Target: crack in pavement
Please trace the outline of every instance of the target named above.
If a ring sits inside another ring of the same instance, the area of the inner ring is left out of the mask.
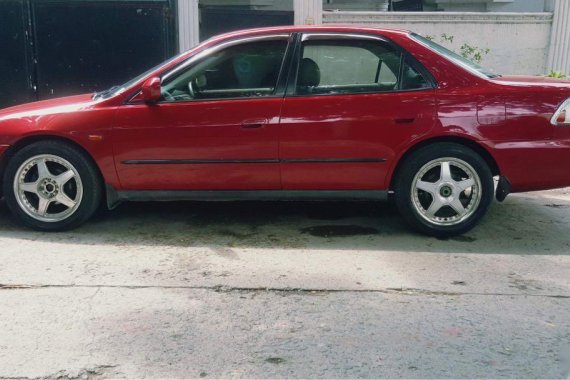
[[[264,292],[283,293],[314,294],[337,293],[369,293],[396,294],[414,296],[424,295],[437,296],[497,296],[520,297],[539,297],[563,299],[570,299],[570,295],[560,294],[507,293],[495,292],[467,292],[437,291],[425,289],[413,288],[382,288],[376,289],[310,288],[274,287],[238,287],[222,285],[208,286],[176,285],[97,285],[55,284],[27,285],[29,284],[0,284],[0,290],[28,290],[50,288],[83,288],[88,289],[92,288],[101,289],[107,288],[112,289],[176,289],[203,290],[208,290],[223,293],[247,293]]]
[[[95,380],[104,378],[109,376],[108,370],[118,367],[117,365],[98,365],[91,368],[86,368],[75,371],[62,370],[50,375],[45,376],[33,377],[24,377],[20,376],[14,377],[6,377],[0,376],[0,380]]]

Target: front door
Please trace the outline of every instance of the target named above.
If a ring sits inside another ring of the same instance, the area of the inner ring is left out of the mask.
[[[279,116],[283,98],[278,89],[282,64],[289,42],[289,35],[277,35],[227,43],[199,60],[185,64],[162,76],[162,101],[154,105],[135,102],[124,106],[118,110],[114,133],[116,166],[123,190],[215,190],[280,189],[278,146]]]
[[[280,157],[283,188],[293,190],[382,190],[388,188],[387,173],[399,147],[413,136],[418,137],[430,130],[434,125],[436,114],[434,85],[414,60],[399,48],[375,36],[320,34],[304,34],[296,59],[298,63],[297,76],[290,81],[291,85],[284,102],[281,117]]]

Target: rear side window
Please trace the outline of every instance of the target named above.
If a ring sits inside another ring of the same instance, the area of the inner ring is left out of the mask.
[[[374,40],[343,40],[326,40],[304,41],[297,79],[297,94],[303,95],[312,94],[331,94],[354,93],[385,92],[401,90],[419,89],[429,87],[429,83],[425,80],[421,74],[405,61],[402,53],[386,43]]]
[[[167,101],[183,101],[188,100],[257,97],[274,95],[288,42],[287,40],[271,40],[245,43],[229,47],[209,55],[163,85],[162,90],[163,99]]]
[[[409,64],[406,59],[404,63],[402,74],[402,80],[401,89],[406,90],[412,90],[430,88],[431,84],[426,80],[422,74]]]

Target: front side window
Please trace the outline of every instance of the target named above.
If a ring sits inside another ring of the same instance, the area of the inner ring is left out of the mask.
[[[288,40],[275,40],[250,42],[228,47],[207,56],[173,78],[166,79],[161,88],[163,100],[168,101],[179,101],[270,96],[274,95],[288,43]]]
[[[297,79],[297,94],[301,95],[314,94],[332,94],[382,92],[427,88],[429,84],[419,72],[406,62],[402,53],[386,43],[374,40],[357,39],[351,40],[343,39],[341,40],[308,40],[303,43],[301,58]]]

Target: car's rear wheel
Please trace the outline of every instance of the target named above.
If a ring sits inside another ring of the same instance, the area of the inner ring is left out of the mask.
[[[438,143],[420,149],[408,157],[403,163],[398,173],[394,189],[397,206],[405,220],[419,231],[429,235],[441,237],[465,233],[474,227],[485,214],[492,200],[494,187],[492,174],[485,160],[474,151],[462,145],[451,143]]]
[[[7,204],[11,212],[20,223],[37,230],[50,231],[64,230],[74,228],[85,222],[96,210],[100,203],[102,193],[100,175],[89,158],[80,150],[69,144],[57,141],[42,141],[28,145],[16,152],[11,158],[8,163],[3,181],[4,192]]]

